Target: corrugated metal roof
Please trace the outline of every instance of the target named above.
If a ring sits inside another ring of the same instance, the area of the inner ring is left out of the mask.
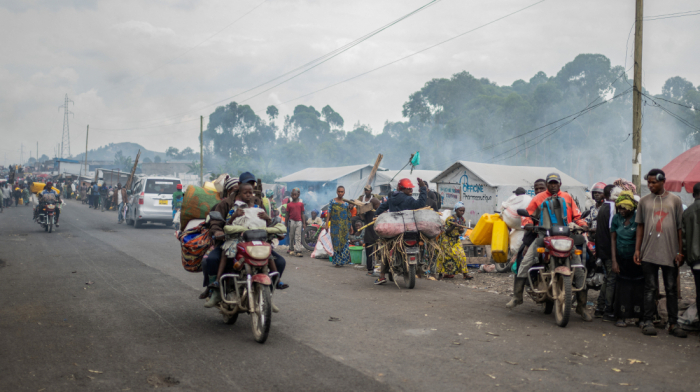
[[[549,174],[553,172],[559,173],[562,179],[562,184],[567,187],[576,186],[586,187],[587,186],[560,170],[554,167],[543,167],[515,166],[481,163],[465,161],[457,161],[447,169],[431,180],[431,182],[440,182],[451,171],[460,165],[466,168],[492,187],[516,185],[514,186],[532,186],[533,181],[539,178],[544,178]]]
[[[333,181],[360,170],[366,168],[372,169],[373,164],[365,164],[363,165],[358,165],[337,167],[325,168],[307,168],[278,179],[274,181],[278,183],[299,182],[324,182]],[[386,170],[380,167],[379,170]]]

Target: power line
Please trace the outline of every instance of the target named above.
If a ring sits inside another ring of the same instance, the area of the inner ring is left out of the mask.
[[[187,49],[171,59],[151,70],[105,91],[105,92],[109,92],[119,88],[142,78],[162,68],[183,56],[201,45],[215,36],[219,34],[246,16],[254,11],[269,0],[265,0],[226,26],[195,45]]]
[[[657,97],[652,98],[652,97],[646,94],[642,93],[643,97],[644,96],[653,102],[653,105],[649,106],[657,107],[690,128],[700,132],[700,128],[692,124],[678,115],[672,112],[668,109],[656,102],[654,98],[661,99],[668,102],[673,103],[673,102]],[[683,105],[679,105],[679,106],[687,107]]]
[[[667,14],[663,14],[645,17],[644,16],[644,21],[650,21],[664,19],[682,17],[688,16],[692,16],[700,14],[700,10],[690,10],[692,11],[687,11]]]
[[[138,130],[158,128],[175,125],[190,122],[200,120],[196,118],[195,119],[185,120],[178,122],[144,127],[121,128],[96,128],[98,127],[93,128],[94,130],[111,131],[125,131]]]
[[[326,62],[363,42],[413,15],[426,9],[443,0],[431,0],[431,1],[391,22],[380,27],[358,38],[351,42],[321,56],[305,64],[256,86],[234,95],[187,112],[167,117],[157,120],[148,120],[139,122],[164,121],[187,114],[193,113],[209,107],[214,106],[252,91],[281,78],[295,72],[300,71],[298,74],[272,87],[274,88]]]
[[[347,82],[363,76],[375,71],[386,67],[426,51],[436,47],[470,33],[525,10],[546,1],[547,0],[542,0],[528,6],[506,15],[491,21],[487,23],[438,43],[427,47],[418,51],[385,64],[347,79],[303,95],[297,97],[284,102],[281,104],[286,104],[293,101],[312,95],[318,92],[326,90]]]
[[[609,99],[589,107],[577,113],[575,117],[565,123],[542,135],[537,136],[525,143],[529,143],[539,138],[542,138],[540,140],[533,144],[528,145],[520,149],[513,154],[509,156],[499,160],[497,162],[501,161],[506,160],[518,154],[523,151],[540,143],[545,139],[553,135],[557,132],[562,128],[569,124],[578,118],[611,101],[629,93],[633,90],[630,88],[619,94],[614,96]],[[500,157],[517,148],[517,146],[491,158],[492,162],[495,159]]]

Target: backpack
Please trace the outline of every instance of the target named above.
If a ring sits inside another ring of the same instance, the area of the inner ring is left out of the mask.
[[[540,206],[540,226],[550,229],[554,226],[568,226],[567,216],[568,218],[567,207],[567,203],[563,198],[555,196],[551,196],[544,201]]]

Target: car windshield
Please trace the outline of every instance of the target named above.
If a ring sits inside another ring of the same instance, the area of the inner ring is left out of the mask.
[[[148,179],[146,183],[145,191],[144,192],[148,194],[171,194],[176,191],[176,187],[181,181],[177,180],[149,179]]]

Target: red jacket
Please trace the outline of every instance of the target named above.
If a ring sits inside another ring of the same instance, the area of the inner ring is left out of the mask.
[[[582,227],[587,226],[586,222],[581,219],[581,213],[571,196],[567,192],[559,191],[558,196],[564,199],[567,205],[567,219],[569,222],[573,222]],[[539,213],[540,205],[547,199],[553,195],[547,190],[536,195],[531,201],[527,208],[529,215],[537,216],[534,214]],[[524,218],[523,216],[522,221],[523,225],[529,224],[533,223],[531,218]]]

